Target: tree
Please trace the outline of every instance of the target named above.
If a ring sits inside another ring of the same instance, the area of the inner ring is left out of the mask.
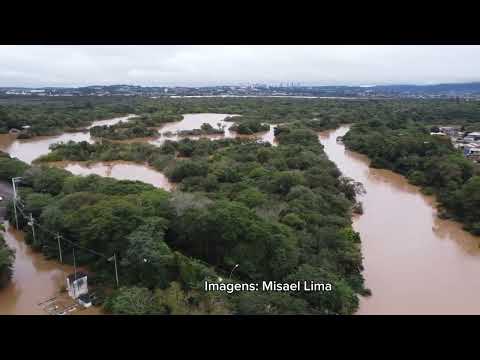
[[[297,214],[293,213],[289,213],[282,218],[282,222],[287,225],[295,229],[299,230],[303,229],[306,225],[305,221],[302,220]]]
[[[280,293],[246,292],[242,292],[232,299],[235,305],[235,313],[239,315],[280,315],[311,314],[313,312],[309,305],[305,300],[298,298],[286,293]]]
[[[9,155],[0,151],[0,180],[11,181],[11,178],[20,176],[30,167],[22,161],[16,159],[12,159]]]
[[[63,187],[64,182],[71,174],[65,170],[52,167],[41,166],[39,167],[33,167],[27,170],[24,175],[24,182],[27,184],[32,184],[33,189],[37,192],[44,193],[48,193],[54,195],[56,195],[60,193]]]
[[[188,299],[188,295],[182,290],[181,285],[177,282],[172,282],[168,288],[164,290],[160,289],[156,289],[154,297],[155,301],[155,306],[158,312],[171,315],[185,315],[189,313]]]
[[[288,276],[287,280],[293,282],[299,281],[303,283],[312,281],[327,284],[331,284],[333,290],[329,291],[324,291],[308,292],[302,291],[300,297],[306,301],[315,308],[324,314],[352,314],[357,310],[359,302],[357,296],[353,290],[344,280],[339,278],[334,274],[323,269],[306,264],[298,268],[296,272]]]
[[[304,184],[305,180],[301,172],[297,171],[285,171],[281,172],[278,172],[273,175],[273,186],[272,191],[285,195],[290,191],[290,189],[296,186]]]
[[[240,192],[235,196],[235,200],[240,202],[244,204],[250,208],[254,208],[255,207],[260,206],[265,203],[266,199],[266,195],[261,192],[258,189],[251,187]]]
[[[104,305],[106,310],[112,314],[125,315],[146,315],[154,313],[156,309],[154,302],[153,295],[147,288],[135,287],[123,287],[118,290],[110,297],[108,299]]]
[[[131,282],[152,288],[157,287],[161,288],[166,287],[171,276],[173,261],[173,253],[164,241],[164,233],[167,227],[168,222],[164,219],[160,218],[147,218],[144,225],[142,225],[130,234],[127,238],[128,242],[127,249],[123,258],[121,264],[125,269],[124,273],[129,277]]]
[[[12,275],[13,269],[13,265],[15,257],[15,254],[13,250],[9,248],[4,239],[1,233],[0,236],[0,288],[4,287],[9,281]]]

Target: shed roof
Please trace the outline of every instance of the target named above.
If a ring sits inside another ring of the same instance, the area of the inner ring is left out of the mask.
[[[84,272],[80,272],[82,271],[76,273],[76,279],[75,277],[75,273],[73,273],[67,276],[68,280],[71,282],[72,282],[79,279],[87,276],[88,275]]]

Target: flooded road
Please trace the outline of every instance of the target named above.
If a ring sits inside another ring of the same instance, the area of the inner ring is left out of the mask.
[[[12,281],[6,288],[0,290],[0,315],[46,315],[46,313],[39,304],[59,294],[66,281],[65,276],[73,272],[73,267],[61,264],[52,260],[48,260],[42,255],[33,251],[24,241],[24,236],[23,232],[16,231],[6,223],[7,232],[2,233],[9,247],[15,250],[15,258]],[[100,309],[96,307],[92,307],[77,311],[73,313],[100,314]]]
[[[365,156],[345,150],[344,145],[336,142],[336,137],[344,135],[348,130],[348,126],[343,126],[339,129],[322,133],[320,139],[330,160],[336,163],[342,173],[364,184],[366,192],[359,200],[363,203],[364,214],[354,219],[354,227],[361,235],[364,260],[366,286],[372,290],[372,297],[362,298],[358,314],[480,314],[480,238],[463,231],[460,224],[452,221],[439,219],[436,214],[435,200],[420,193],[419,188],[409,184],[405,178],[390,171],[369,168],[369,161]]]

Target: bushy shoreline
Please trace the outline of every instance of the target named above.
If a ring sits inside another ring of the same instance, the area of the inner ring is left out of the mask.
[[[361,272],[363,268],[359,235],[351,228],[351,213],[355,198],[353,182],[342,177],[338,169],[325,155],[316,133],[300,124],[282,127],[277,146],[248,139],[196,140],[167,141],[160,148],[149,144],[81,143],[60,144],[37,162],[68,160],[126,160],[149,163],[162,169],[170,180],[178,184],[176,192],[169,193],[140,182],[123,181],[95,176],[75,176],[63,170],[42,165],[25,170],[21,194],[27,208],[49,231],[59,231],[65,238],[105,254],[116,253],[121,265],[119,270],[124,288],[118,290],[106,301],[107,309],[115,313],[144,313],[327,314],[352,314],[358,309],[358,294],[367,294]],[[239,266],[232,281],[238,282],[266,280],[295,282],[306,281],[331,282],[334,290],[328,293],[266,293],[210,294],[200,290],[206,278],[212,281],[225,276],[237,262]],[[77,261],[93,267],[100,283],[112,282],[111,265],[79,251]],[[39,240],[51,241],[47,234],[37,231]],[[49,256],[55,256],[55,246],[45,250]],[[180,300],[175,302],[168,301],[174,295]],[[20,227],[29,232],[22,220]],[[31,235],[27,235],[27,242],[32,242]]]

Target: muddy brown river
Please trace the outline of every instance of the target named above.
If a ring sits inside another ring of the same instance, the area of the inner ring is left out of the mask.
[[[409,184],[403,177],[386,170],[370,169],[367,157],[346,150],[342,144],[336,142],[336,137],[345,135],[349,126],[343,126],[336,130],[321,133],[319,139],[325,146],[325,151],[331,160],[335,162],[344,175],[363,183],[367,192],[361,198],[365,214],[354,218],[354,228],[361,233],[366,283],[373,293],[371,297],[361,299],[361,305],[358,314],[480,314],[480,238],[473,236],[462,230],[461,225],[452,221],[439,219],[436,215],[434,198],[421,194],[418,188]],[[6,234],[7,243],[17,252],[13,282],[9,287],[0,291],[0,314],[40,314],[44,313],[37,304],[42,300],[55,295],[64,282],[65,273],[73,270],[54,261],[45,260],[41,255],[32,252],[23,241],[22,234],[10,229]],[[120,179],[139,180],[169,190],[173,189],[164,175],[146,166],[124,162],[101,162],[90,164],[69,162],[63,165],[67,170],[80,175],[96,174]],[[92,141],[87,133],[70,133],[54,137],[16,140],[8,135],[0,136],[0,148],[27,162],[49,151],[47,146],[58,141]],[[227,114],[187,114],[182,121],[164,125],[159,132],[195,129],[206,121],[214,126],[225,118]],[[260,140],[273,142],[273,125],[270,131],[254,136]],[[159,145],[166,139],[162,136],[150,143]],[[233,137],[237,135],[226,129],[225,137]],[[90,308],[86,313],[98,313]],[[174,136],[167,138],[175,140],[179,139]],[[112,123],[120,121],[114,118]]]
[[[60,265],[57,261],[47,260],[41,255],[32,251],[24,242],[22,232],[17,232],[10,226],[4,236],[8,245],[16,251],[16,257],[14,265],[14,275],[11,283],[7,288],[0,290],[0,314],[46,314],[39,303],[57,295],[65,282],[65,275],[73,271],[72,267]],[[139,180],[170,191],[175,188],[163,174],[147,166],[123,161],[99,162],[91,164],[79,162],[65,162],[54,164],[64,168],[78,175],[96,174],[102,176],[112,177],[121,180]],[[49,147],[52,143],[74,141],[78,142],[83,141],[94,142],[87,131],[86,132],[65,133],[57,136],[36,137],[32,139],[18,140],[12,135],[0,135],[0,149],[21,160],[30,163],[36,158],[49,152]],[[218,123],[225,126],[225,135],[204,136],[213,139],[239,136],[227,129],[233,123],[222,120],[229,114],[186,114],[181,122],[167,123],[160,128],[159,133],[199,128],[204,121],[216,127]],[[268,132],[260,133],[250,137],[274,143],[273,125]],[[123,121],[134,115],[95,122],[90,126],[103,125],[110,125]],[[179,136],[165,137],[161,136],[150,143],[159,146],[167,139],[178,140]],[[73,314],[99,314],[100,310],[94,307],[80,311],[73,312]]]
[[[369,162],[366,157],[346,150],[344,145],[336,142],[336,137],[344,135],[348,130],[348,126],[344,126],[336,130],[322,133],[320,139],[329,158],[336,163],[343,174],[363,183],[367,193],[359,199],[363,202],[364,213],[354,219],[354,228],[361,234],[366,284],[372,291],[371,297],[361,299],[361,305],[358,314],[480,314],[480,238],[463,231],[460,224],[452,221],[439,219],[436,214],[435,203],[433,198],[421,194],[418,187],[409,184],[404,177],[390,171],[369,168]]]
[[[231,121],[225,121],[224,119],[231,116],[237,116],[239,115],[207,113],[198,113],[196,114],[184,114],[182,120],[177,122],[168,123],[164,125],[159,129],[159,133],[162,134],[160,138],[150,141],[151,144],[160,145],[167,139],[174,141],[177,141],[185,137],[176,135],[176,131],[199,129],[203,123],[207,123],[215,128],[219,125],[224,128],[225,133],[216,135],[188,136],[188,138],[193,139],[206,138],[215,139],[239,137],[247,137],[259,139],[263,141],[269,142],[275,145],[273,131],[275,126],[270,126],[270,130],[268,132],[264,132],[253,135],[240,135],[228,129],[235,123]],[[168,136],[164,135],[164,134],[169,132],[173,135]]]
[[[10,155],[30,164],[36,158],[49,152],[49,146],[55,143],[72,141],[77,142],[85,141],[89,142],[93,142],[88,131],[80,132],[64,133],[56,136],[41,136],[30,139],[16,139],[16,136],[9,134],[0,134],[0,150],[9,153]],[[95,121],[88,128],[101,125],[112,125],[122,121],[126,121],[135,115],[129,115],[127,116],[104,120]]]

